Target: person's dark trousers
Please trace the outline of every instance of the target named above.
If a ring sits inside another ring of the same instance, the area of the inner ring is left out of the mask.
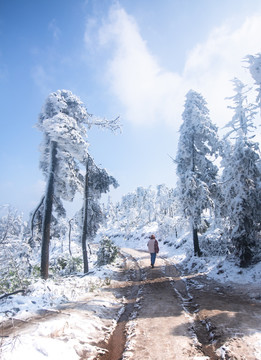
[[[153,268],[155,263],[156,257],[156,253],[152,253],[150,254],[151,256],[151,265]]]

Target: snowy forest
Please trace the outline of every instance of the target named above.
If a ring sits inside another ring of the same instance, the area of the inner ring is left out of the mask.
[[[208,105],[203,95],[191,89],[185,98],[176,157],[170,159],[170,164],[176,171],[178,180],[176,188],[169,188],[163,184],[153,187],[140,187],[122,197],[121,201],[114,203],[109,199],[107,203],[101,203],[102,194],[108,193],[111,187],[119,186],[116,179],[96,164],[88,149],[88,132],[94,127],[115,132],[121,132],[120,119],[102,119],[89,114],[81,100],[69,90],[59,90],[49,95],[40,112],[37,127],[42,134],[40,165],[46,184],[46,189],[36,208],[31,210],[30,219],[25,219],[11,205],[1,204],[0,233],[0,271],[1,275],[0,286],[2,296],[19,291],[24,291],[33,283],[39,280],[76,274],[86,274],[90,273],[89,258],[96,255],[91,267],[99,267],[115,259],[119,244],[131,247],[145,241],[153,231],[160,242],[160,247],[168,252],[182,249],[185,254],[181,259],[221,257],[232,262],[236,268],[248,268],[261,261],[261,168],[259,142],[260,113],[261,109],[261,54],[247,56],[244,61],[253,78],[253,84],[244,84],[238,78],[233,79],[234,96],[225,100],[234,113],[222,133],[210,119]],[[67,217],[63,201],[72,201],[79,192],[82,197],[82,206],[72,218]]]

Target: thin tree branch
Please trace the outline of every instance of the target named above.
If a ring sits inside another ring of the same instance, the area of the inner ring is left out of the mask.
[[[17,290],[13,292],[4,294],[5,295],[0,296],[0,300],[6,297],[19,293],[25,293],[25,289],[19,289],[21,290]]]

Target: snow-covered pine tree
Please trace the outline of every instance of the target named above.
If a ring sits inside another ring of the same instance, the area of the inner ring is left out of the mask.
[[[139,216],[142,221],[144,221],[144,224],[155,220],[155,197],[156,195],[155,190],[150,187],[146,188],[142,187],[138,187],[136,190],[136,208],[139,213]]]
[[[232,109],[234,112],[232,119],[225,127],[233,128],[224,136],[227,138],[233,133],[237,134],[235,138],[239,137],[249,138],[251,134],[250,133],[254,131],[255,127],[253,123],[254,118],[256,114],[256,105],[248,103],[247,94],[250,89],[247,89],[247,86],[242,83],[238,78],[234,78],[232,81],[234,85],[234,90],[236,94],[228,99],[234,101],[234,106],[228,106],[228,108]]]
[[[82,232],[81,239],[83,255],[84,273],[88,273],[89,269],[88,263],[87,248],[87,238],[93,238],[96,234],[98,230],[99,226],[102,221],[102,215],[101,208],[99,202],[100,197],[101,199],[101,194],[108,192],[111,184],[116,188],[118,185],[116,179],[109,175],[105,169],[101,169],[95,164],[93,159],[88,155],[86,162],[86,168],[84,190],[84,202],[82,212],[83,216],[82,221]]]
[[[156,212],[159,217],[159,219],[161,219],[168,215],[169,215],[169,210],[171,203],[170,205],[170,200],[172,201],[174,200],[170,198],[170,190],[165,184],[161,184],[157,186],[157,191],[155,203],[156,203],[156,208],[155,215],[156,217]]]
[[[258,91],[257,99],[257,103],[260,108],[260,112],[261,110],[261,53],[258,53],[256,56],[250,55],[247,56],[246,59],[248,61],[249,65],[249,69],[252,76],[257,86],[257,93]]]
[[[85,164],[88,154],[87,129],[93,126],[97,126],[115,131],[120,129],[119,117],[112,120],[102,119],[89,114],[81,100],[70,91],[66,90],[59,90],[50,94],[47,99],[39,116],[38,127],[44,134],[44,139],[41,147],[42,153],[42,158],[40,162],[40,168],[42,169],[47,181],[46,191],[44,197],[44,203],[42,231],[41,273],[41,275],[45,280],[48,276],[49,258],[50,226],[52,217],[53,199],[57,200],[62,199],[72,201],[76,192],[83,190],[84,182],[84,178],[80,172],[80,164]]]
[[[48,278],[49,260],[50,227],[52,215],[53,202],[54,196],[69,201],[73,200],[75,193],[81,189],[83,185],[83,178],[79,169],[79,162],[87,157],[88,145],[86,141],[87,135],[85,125],[88,121],[88,114],[81,100],[71,92],[67,90],[59,90],[48,96],[46,101],[39,116],[38,127],[43,133],[44,137],[41,147],[42,159],[41,157],[40,165],[47,182],[44,198],[44,205],[42,229],[41,271],[41,275],[44,279]]]
[[[256,244],[257,234],[260,228],[261,205],[260,193],[261,175],[257,163],[260,159],[259,155],[258,144],[252,141],[254,124],[255,106],[248,104],[246,86],[238,79],[233,79],[235,95],[229,99],[234,102],[234,106],[229,106],[234,112],[234,116],[227,126],[232,128],[225,137],[233,135],[232,143],[227,141],[221,164],[224,168],[222,176],[222,193],[224,201],[223,211],[226,218],[228,234],[235,248],[235,253],[240,259],[240,266],[245,267],[250,264],[254,254],[253,251]]]
[[[185,108],[182,116],[183,122],[180,128],[180,135],[177,154],[175,161],[177,163],[178,187],[178,195],[181,203],[182,209],[186,217],[190,219],[193,233],[194,254],[200,256],[201,252],[198,239],[198,228],[201,222],[202,213],[213,206],[213,190],[215,186],[218,168],[212,161],[216,154],[219,143],[217,133],[217,127],[211,122],[206,102],[202,95],[190,89],[186,96]]]

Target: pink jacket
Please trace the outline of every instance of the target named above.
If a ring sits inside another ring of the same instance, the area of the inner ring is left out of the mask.
[[[147,244],[149,252],[150,253],[155,253],[155,239],[150,239]]]

